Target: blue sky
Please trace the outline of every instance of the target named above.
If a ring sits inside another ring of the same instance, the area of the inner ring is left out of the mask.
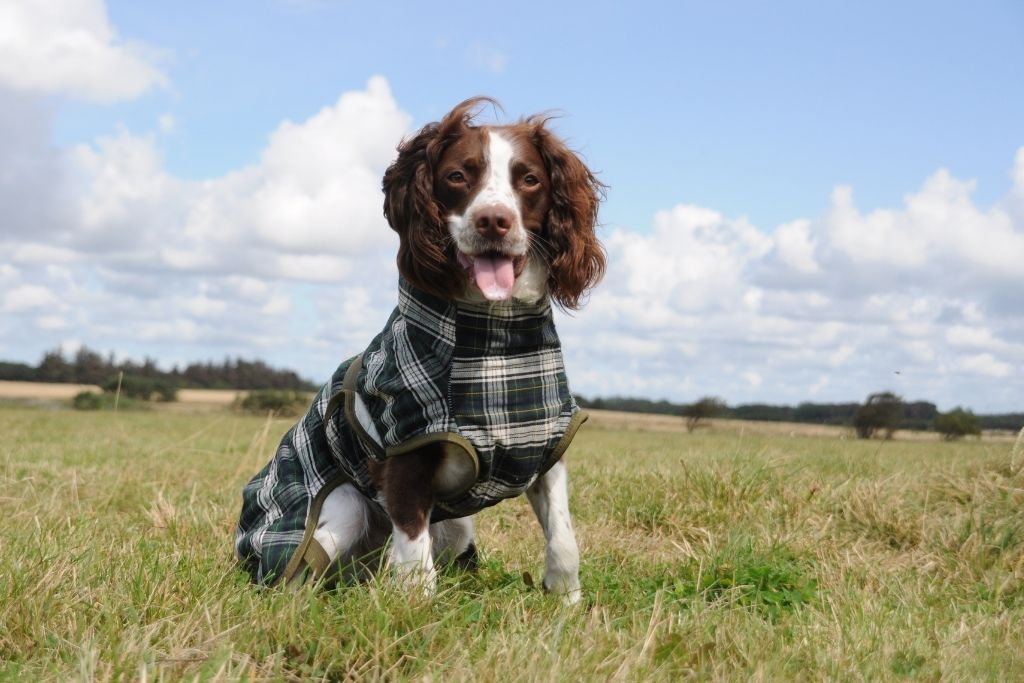
[[[4,2],[12,29],[0,42],[0,71],[0,157],[12,171],[0,181],[0,200],[13,205],[0,236],[0,357],[35,362],[45,349],[79,344],[166,363],[254,354],[320,379],[384,319],[393,301],[390,237],[377,212],[379,174],[400,138],[472,94],[496,96],[511,117],[552,109],[565,112],[554,124],[611,188],[602,215],[612,269],[588,308],[561,323],[575,388],[585,394],[626,394],[683,400],[714,393],[730,401],[858,400],[875,389],[988,411],[1024,409],[1024,320],[1016,264],[1024,252],[1024,111],[1024,5],[1018,2],[542,3],[364,3],[309,0],[170,4],[60,0],[49,15],[28,2]],[[71,35],[91,37],[68,64],[46,47]],[[256,247],[288,251],[291,261],[274,261]],[[300,204],[313,213],[291,225]]]
[[[852,184],[864,209],[891,205],[938,166],[978,181],[977,199],[984,204],[1006,192],[1012,150],[1021,143],[1024,97],[1013,84],[1024,61],[1024,4],[1017,2],[708,3],[678,2],[519,3],[516,10],[484,3],[377,2],[281,2],[157,3],[110,2],[109,18],[123,36],[152,45],[172,84],[133,101],[102,107],[64,103],[56,117],[55,138],[62,143],[80,142],[110,131],[114,121],[140,132],[153,127],[160,114],[171,112],[180,127],[163,149],[169,171],[188,178],[213,177],[256,161],[266,135],[283,119],[302,120],[377,73],[386,76],[397,99],[418,125],[435,119],[468,94],[490,94],[503,102],[510,116],[558,108],[568,116],[562,128],[600,169],[611,187],[605,220],[643,230],[666,197],[715,207],[766,228],[823,207],[833,185]]]

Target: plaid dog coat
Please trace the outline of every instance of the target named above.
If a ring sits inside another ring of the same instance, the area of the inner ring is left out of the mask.
[[[401,456],[431,443],[440,443],[471,460],[477,477],[466,489],[437,500],[430,521],[466,516],[521,493],[560,458],[586,417],[570,394],[549,301],[531,305],[514,302],[497,305],[448,302],[419,291],[403,280],[399,288],[399,303],[384,328],[361,355],[345,361],[316,396],[308,412],[284,436],[274,458],[244,487],[242,510],[236,532],[236,553],[256,582],[290,581],[300,570],[303,558],[327,558],[312,536],[323,500],[336,486],[349,482],[371,501],[379,498],[368,471],[368,461]]]

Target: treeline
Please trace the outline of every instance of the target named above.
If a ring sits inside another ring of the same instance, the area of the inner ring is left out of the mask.
[[[251,361],[240,358],[227,358],[221,362],[191,363],[183,369],[176,366],[168,372],[158,368],[154,359],[146,358],[140,363],[133,360],[115,361],[113,353],[105,357],[97,352],[83,347],[67,358],[60,349],[46,352],[38,365],[34,367],[23,363],[0,362],[0,380],[105,385],[122,373],[126,377],[160,380],[182,388],[238,389],[283,389],[305,391],[315,391],[317,386],[292,371],[275,369],[258,360]]]
[[[735,406],[724,406],[718,414],[719,418],[749,420],[787,422],[843,426],[850,425],[861,404],[856,402],[844,403],[818,403],[804,402],[794,407],[765,404],[743,404]],[[678,404],[663,400],[655,401],[640,398],[620,397],[587,399],[577,395],[577,400],[582,407],[630,412],[663,414],[681,416],[689,404]],[[902,415],[899,425],[899,429],[920,430],[930,429],[939,413],[935,404],[924,401],[902,403]],[[980,428],[988,430],[1019,430],[1024,427],[1024,413],[976,415]]]

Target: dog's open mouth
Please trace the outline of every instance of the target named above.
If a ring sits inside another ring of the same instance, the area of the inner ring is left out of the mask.
[[[471,256],[460,252],[458,254],[458,261],[466,270],[470,278],[488,301],[505,301],[511,298],[516,277],[522,272],[526,259],[525,255],[512,257],[495,251],[487,252]]]

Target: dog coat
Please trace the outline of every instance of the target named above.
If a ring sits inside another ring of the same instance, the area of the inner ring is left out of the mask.
[[[459,491],[446,491],[432,509],[431,522],[471,515],[504,499],[518,496],[560,458],[585,418],[569,390],[550,305],[546,299],[538,303],[473,304],[441,300],[402,282],[399,287],[399,302],[383,330],[360,355],[343,362],[315,398],[305,416],[285,434],[273,459],[244,487],[242,510],[236,532],[236,552],[256,582],[290,581],[301,568],[303,557],[327,557],[312,538],[323,499],[338,485],[351,482],[365,497],[381,503],[367,468],[369,461],[402,456],[432,443],[469,461],[477,476]]]

